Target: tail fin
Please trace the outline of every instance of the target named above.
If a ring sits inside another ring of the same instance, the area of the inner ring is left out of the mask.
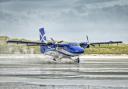
[[[40,28],[39,30],[40,34],[40,41],[45,43],[46,41],[46,37],[44,28]]]
[[[40,28],[39,30],[40,36],[40,41],[46,43],[47,42],[45,32],[44,28]],[[41,53],[45,53],[47,51],[48,47],[46,46],[40,46],[40,49]]]

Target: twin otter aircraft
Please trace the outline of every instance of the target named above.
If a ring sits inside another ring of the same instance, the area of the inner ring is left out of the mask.
[[[98,44],[98,45],[103,44],[107,44],[122,43],[122,41],[115,41],[103,42],[89,43],[88,38],[87,36],[87,41],[85,42],[75,43],[71,42],[69,43],[65,43],[62,41],[57,42],[53,39],[51,37],[51,42],[49,42],[47,41],[45,33],[44,28],[40,28],[39,30],[40,34],[40,42],[34,42],[22,41],[8,40],[7,43],[11,43],[22,44],[26,44],[28,46],[40,46],[40,49],[41,53],[52,56],[54,61],[56,61],[63,58],[67,58],[71,59],[76,62],[79,63],[80,61],[79,56],[84,53],[85,49],[90,47],[90,45],[94,46]]]

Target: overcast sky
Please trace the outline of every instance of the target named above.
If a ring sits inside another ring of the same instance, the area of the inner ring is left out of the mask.
[[[49,38],[52,37],[57,40],[77,41],[85,41],[86,39],[86,35],[88,35],[90,40],[90,41],[94,42],[95,41],[102,41],[119,40],[123,41],[128,42],[128,0],[0,0],[0,35],[6,35],[10,37],[27,38],[25,39],[38,40],[39,38],[39,31],[38,33],[39,28],[44,27]]]

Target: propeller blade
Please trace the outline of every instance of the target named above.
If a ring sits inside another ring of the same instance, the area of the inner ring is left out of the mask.
[[[90,44],[90,45],[95,47],[95,45],[94,44]]]
[[[89,44],[89,42],[88,35],[86,35],[86,39]]]
[[[63,40],[56,43],[60,43],[65,42]]]
[[[54,44],[55,42],[55,41],[52,37],[51,40]]]
[[[65,42],[63,40],[59,41],[55,41],[52,37],[51,39],[52,43],[60,43]]]

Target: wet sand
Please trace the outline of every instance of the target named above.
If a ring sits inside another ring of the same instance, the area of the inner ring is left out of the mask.
[[[72,60],[64,59],[58,62],[54,62],[50,57],[42,55],[0,55],[0,89],[16,89],[14,88],[23,89],[128,89],[128,56],[81,56],[80,59],[81,60],[80,64],[74,63],[73,64]]]

